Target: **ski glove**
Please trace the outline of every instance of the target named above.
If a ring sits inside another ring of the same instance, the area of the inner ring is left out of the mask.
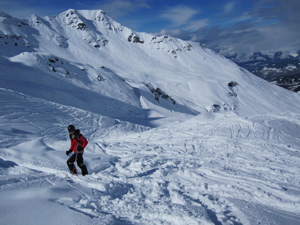
[[[68,155],[72,152],[71,148],[70,150],[66,151],[66,155]]]

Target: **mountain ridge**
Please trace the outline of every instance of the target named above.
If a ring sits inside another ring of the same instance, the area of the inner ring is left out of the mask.
[[[254,113],[262,113],[255,110],[257,103],[267,110],[278,110],[278,99],[269,100],[261,97],[284,90],[277,89],[239,67],[231,61],[198,43],[182,40],[165,35],[159,37],[144,33],[136,32],[114,21],[102,10],[76,10],[70,9],[56,16],[47,16],[43,18],[33,15],[27,20],[17,20],[5,13],[1,13],[0,42],[2,48],[1,55],[7,58],[11,68],[16,63],[21,63],[28,67],[32,67],[34,73],[40,73],[70,84],[74,89],[82,88],[94,94],[96,98],[112,98],[125,103],[121,118],[130,118],[130,122],[134,120],[132,108],[138,107],[146,111],[152,110],[162,117],[168,117],[170,110],[179,113],[186,113],[190,115],[211,111],[226,111],[231,110],[242,115]],[[282,94],[286,99],[281,102],[283,108],[289,108],[288,99],[293,98],[291,94]],[[156,95],[147,87],[148,83],[154,89],[160,89],[164,94]],[[104,99],[106,110],[110,111],[108,102]],[[49,100],[56,101],[61,98],[57,96],[52,99],[48,95]],[[234,87],[227,85],[233,81],[238,85]],[[32,94],[32,90],[27,90],[23,87],[18,88]],[[92,108],[102,108],[94,103]],[[28,82],[22,75],[19,79]],[[23,73],[15,70],[14,74]],[[7,68],[5,77],[9,75]],[[142,113],[145,120],[146,114]]]

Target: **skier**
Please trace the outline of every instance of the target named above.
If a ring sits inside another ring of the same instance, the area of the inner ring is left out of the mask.
[[[74,125],[70,125],[68,126],[69,136],[71,141],[71,145],[70,150],[66,151],[66,155],[69,155],[73,150],[74,154],[67,160],[67,164],[72,175],[73,174],[77,174],[77,170],[74,164],[75,160],[80,168],[83,176],[87,175],[88,173],[86,166],[83,161],[83,157],[84,149],[87,146],[88,142],[86,138],[81,134],[79,129],[75,129]]]

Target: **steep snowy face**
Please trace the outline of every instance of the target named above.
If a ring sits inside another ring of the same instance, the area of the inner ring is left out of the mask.
[[[299,96],[269,84],[237,66],[237,65],[198,43],[188,42],[168,36],[156,37],[152,35],[133,31],[114,21],[103,10],[76,10],[70,9],[56,16],[49,16],[42,18],[33,14],[28,20],[18,20],[4,13],[0,14],[1,21],[0,25],[1,65],[3,88],[10,89],[38,97],[44,96],[47,100],[73,106],[114,117],[134,121],[137,115],[141,115],[144,119],[150,116],[159,118],[174,116],[178,113],[189,115],[196,115],[203,112],[221,112],[232,111],[243,116],[270,112],[289,111],[297,111],[300,104]],[[52,95],[45,95],[40,86],[55,90]],[[74,99],[70,101],[69,97],[61,97],[63,89],[67,89]],[[120,111],[115,111],[115,105],[119,105]],[[290,102],[296,103],[291,106]]]

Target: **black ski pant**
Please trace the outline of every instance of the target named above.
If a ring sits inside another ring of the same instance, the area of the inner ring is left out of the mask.
[[[73,174],[77,174],[77,171],[75,166],[74,163],[76,161],[79,168],[81,169],[82,173],[83,176],[88,174],[88,172],[86,166],[83,161],[83,153],[75,153],[67,160],[67,164],[71,173]]]

